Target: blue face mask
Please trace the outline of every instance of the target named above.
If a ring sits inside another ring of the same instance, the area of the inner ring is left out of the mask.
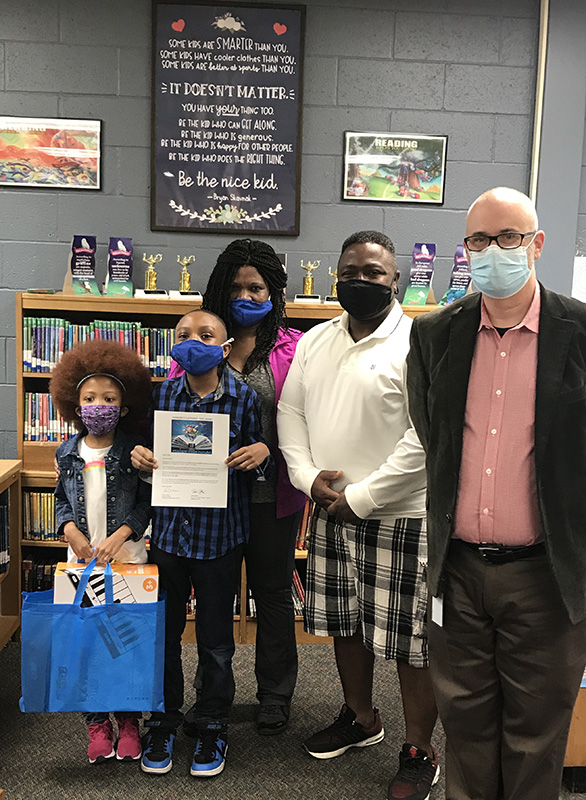
[[[492,244],[481,252],[469,251],[468,255],[470,262],[472,280],[480,291],[489,297],[501,299],[510,297],[522,289],[529,279],[531,270],[528,265],[527,254],[527,247],[520,247],[506,251],[496,244]]]
[[[272,303],[270,299],[261,303],[247,299],[240,298],[231,301],[231,315],[234,322],[241,327],[247,327],[255,324],[261,321],[270,311],[273,307]]]
[[[172,347],[171,354],[172,358],[189,374],[198,376],[204,374],[220,364],[224,359],[223,346],[207,344],[197,339],[189,339],[176,344]],[[225,344],[233,341],[233,339],[229,339]]]

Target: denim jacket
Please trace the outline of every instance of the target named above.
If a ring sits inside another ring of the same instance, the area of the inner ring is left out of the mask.
[[[133,534],[130,538],[135,541],[140,540],[150,520],[151,514],[151,486],[139,478],[139,473],[131,464],[130,453],[138,441],[118,429],[112,446],[105,458],[105,465],[107,484],[107,537],[115,532],[121,525],[126,524],[132,528]],[[58,533],[62,534],[64,525],[71,520],[89,540],[83,477],[84,460],[78,454],[78,441],[83,434],[78,434],[73,438],[63,442],[59,447],[56,454],[60,475],[55,491],[55,504]]]

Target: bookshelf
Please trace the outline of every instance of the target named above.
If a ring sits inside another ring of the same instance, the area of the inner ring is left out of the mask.
[[[52,491],[55,485],[53,462],[59,441],[24,441],[25,399],[27,392],[47,393],[51,372],[25,372],[22,355],[24,346],[23,332],[28,320],[37,318],[64,319],[73,324],[84,325],[94,321],[140,322],[144,327],[173,328],[180,316],[199,306],[201,301],[171,299],[167,297],[138,298],[88,297],[61,294],[49,295],[30,294],[25,292],[16,294],[16,306],[17,394],[17,429],[18,455],[22,462],[22,491]],[[323,304],[287,302],[287,315],[291,325],[303,330],[339,315],[342,308],[336,304]],[[256,634],[256,620],[241,613],[235,619],[235,640],[240,643],[254,643]],[[20,544],[24,548],[33,548],[46,555],[58,557],[60,547],[65,557],[65,545],[59,542],[23,539]],[[322,642],[330,640],[308,635],[303,630],[303,624],[300,617],[296,622],[298,640],[304,642]],[[411,316],[425,312],[434,306],[421,306],[404,309]],[[189,620],[184,641],[194,641],[194,624]],[[241,580],[241,598],[247,598],[246,574],[243,568]],[[296,559],[306,559],[306,551],[297,551]]]
[[[7,495],[9,535],[8,542],[10,559],[7,571],[0,574],[0,649],[5,645],[20,626],[20,588],[21,584],[20,565],[20,476],[21,462],[17,460],[0,460],[0,496]]]

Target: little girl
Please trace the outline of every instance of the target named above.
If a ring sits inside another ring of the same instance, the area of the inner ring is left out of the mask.
[[[150,485],[141,480],[137,470],[132,467],[129,453],[140,440],[130,432],[147,411],[151,389],[150,375],[135,352],[113,341],[90,340],[66,352],[54,371],[49,388],[55,405],[66,421],[74,422],[80,433],[59,445],[56,455],[59,477],[55,493],[58,532],[68,541],[68,562],[86,561],[96,557],[99,565],[115,560],[126,563],[146,563],[147,557],[143,535],[150,518]],[[138,715],[132,712],[115,712],[118,734],[117,748],[108,712],[85,714],[89,737],[88,755],[90,764],[116,756],[119,760],[138,760],[141,755]]]

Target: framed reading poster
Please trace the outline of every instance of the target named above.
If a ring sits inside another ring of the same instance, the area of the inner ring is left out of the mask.
[[[373,133],[345,132],[345,141],[343,199],[382,202],[406,202],[424,204],[443,204],[447,142],[447,136],[438,136],[417,134]]]
[[[100,174],[101,150],[101,120],[80,120],[60,118],[43,118],[0,116],[0,186],[33,188],[88,189],[100,190],[101,186]]]
[[[151,230],[241,233],[264,232],[274,235],[299,235],[302,80],[305,7],[296,5],[244,4],[219,5],[211,2],[170,3],[165,0],[153,0],[153,61]]]

